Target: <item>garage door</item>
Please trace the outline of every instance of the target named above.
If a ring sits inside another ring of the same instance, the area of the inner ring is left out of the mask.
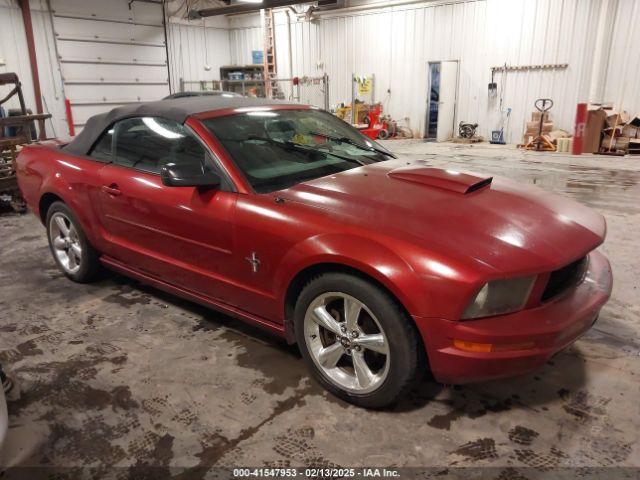
[[[52,5],[56,44],[66,97],[70,103],[75,133],[81,130],[90,116],[109,110],[115,106],[143,101],[157,100],[169,94],[169,85],[162,3],[149,0],[112,0],[106,1],[86,0],[82,2],[75,0],[53,0]]]

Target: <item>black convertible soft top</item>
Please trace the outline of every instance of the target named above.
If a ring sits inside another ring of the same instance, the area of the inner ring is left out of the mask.
[[[141,116],[150,116],[161,117],[183,123],[188,117],[201,113],[218,110],[240,108],[247,108],[274,105],[295,105],[297,103],[258,98],[213,96],[196,96],[162,100],[158,101],[131,104],[118,107],[108,112],[90,117],[83,129],[71,142],[64,146],[63,150],[73,155],[87,155],[92,147],[104,131],[115,122],[127,118]]]

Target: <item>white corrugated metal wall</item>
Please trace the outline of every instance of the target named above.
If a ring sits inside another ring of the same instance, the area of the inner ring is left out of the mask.
[[[614,103],[618,108],[620,105],[632,115],[640,116],[640,48],[640,31],[638,27],[640,23],[640,2],[636,0],[618,0],[616,16],[613,30],[603,101]]]
[[[350,73],[376,73],[376,99],[383,101],[385,109],[398,120],[407,119],[416,132],[422,133],[426,106],[427,64],[429,60],[460,60],[457,120],[481,123],[481,133],[485,135],[495,126],[497,106],[486,98],[491,66],[504,64],[569,63],[567,70],[507,73],[504,80],[504,105],[513,108],[509,141],[518,141],[535,98],[548,96],[557,101],[552,113],[558,127],[572,129],[576,101],[588,100],[592,65],[601,0],[438,0],[355,11],[348,9],[325,13],[310,21],[291,13],[291,52],[288,47],[289,29],[284,11],[276,15],[276,42],[279,77],[329,74],[331,106],[350,99]],[[174,92],[181,77],[193,80],[218,79],[220,65],[251,63],[251,50],[261,50],[262,40],[258,14],[208,20],[204,31],[201,21],[170,20],[167,30],[170,74]],[[616,102],[633,114],[640,112],[640,97],[636,94],[640,81],[640,54],[635,27],[640,19],[640,4],[634,0],[608,0],[616,16],[604,49],[607,53],[601,87],[602,97],[590,99]],[[44,0],[31,0],[44,106],[54,114],[53,125],[58,136],[66,133],[62,88],[49,14]],[[29,106],[34,107],[33,90],[20,12],[14,0],[0,0],[0,55],[7,63],[0,71],[16,71],[21,77]],[[130,13],[126,0],[118,0],[119,8],[113,9],[113,2],[54,0],[54,7],[73,15],[91,12],[107,17]],[[65,40],[83,55],[106,57],[113,54],[110,44],[90,44]],[[151,35],[155,43],[163,43],[160,27],[145,28],[124,25],[124,33],[138,39]],[[104,78],[105,74],[83,64],[73,71],[63,63],[68,78]],[[166,68],[158,66],[151,69],[139,68],[135,78],[167,78]],[[84,89],[100,100],[115,95],[106,85],[97,84]],[[96,29],[75,29],[76,23],[69,36],[101,35],[97,22],[90,22]],[[148,99],[160,97],[167,89],[161,86],[162,92],[152,92],[146,88],[136,98]],[[153,5],[134,2],[132,9],[158,8]],[[136,14],[134,23],[143,23],[144,14]],[[502,75],[497,73],[496,82],[502,83]],[[114,36],[112,31],[104,31],[104,36]],[[56,27],[64,21],[55,17]],[[160,22],[156,12],[152,23]],[[204,70],[205,63],[213,68]]]
[[[587,100],[595,29],[597,22],[598,2],[581,0],[497,0],[428,2],[356,11],[340,10],[320,15],[316,20],[294,19],[291,29],[293,75],[320,75],[325,71],[330,77],[330,105],[351,101],[350,73],[365,74],[374,73],[376,77],[376,99],[383,102],[385,110],[398,120],[407,119],[415,133],[423,133],[426,109],[427,61],[460,60],[457,121],[478,122],[484,136],[499,122],[499,101],[491,102],[487,94],[491,66],[569,63],[567,70],[529,71],[496,75],[496,81],[503,86],[503,106],[512,108],[509,141],[518,142],[536,98],[549,97],[556,101],[553,116],[558,127],[571,130],[577,101]],[[259,38],[260,30],[255,28],[255,15],[236,18],[232,25],[232,47],[241,50],[231,58],[244,58]],[[288,42],[284,42],[285,15],[277,17],[277,52],[279,59],[288,57]]]
[[[223,17],[213,17],[202,20],[188,22],[182,19],[170,18],[168,24],[169,59],[172,88],[174,92],[179,90],[180,79],[190,82],[220,80],[220,67],[234,63],[231,56],[230,39],[227,19]],[[185,89],[198,89],[198,85],[186,84]],[[209,70],[205,69],[205,65],[211,67]]]
[[[411,128],[419,134],[423,133],[426,109],[427,61],[460,60],[457,121],[479,122],[482,135],[486,135],[500,123],[499,102],[489,100],[487,90],[491,66],[569,63],[568,69],[496,73],[495,79],[503,95],[503,106],[512,108],[508,141],[518,142],[536,98],[549,97],[555,100],[552,116],[557,126],[570,131],[573,126],[576,102],[583,101],[613,102],[633,114],[640,113],[640,96],[635,94],[640,86],[640,50],[633,48],[639,43],[636,28],[640,19],[640,3],[636,0],[607,0],[615,14],[611,36],[600,40],[604,42],[606,75],[597,91],[604,95],[589,98],[596,34],[602,0],[435,0],[419,3],[355,11],[347,9],[323,14],[311,21],[291,15],[291,52],[286,12],[281,10],[276,15],[276,45],[279,77],[326,74],[330,77],[330,105],[351,101],[351,73],[376,75],[376,97],[393,117],[399,120],[407,119]],[[230,16],[229,25],[230,63],[239,65],[251,63],[251,50],[261,50],[262,40],[259,15]]]
[[[43,108],[52,114],[52,119],[47,121],[45,125],[48,136],[67,136],[68,132],[66,124],[61,80],[55,53],[53,31],[45,0],[37,1],[31,0],[31,12],[43,104]],[[0,0],[0,56],[6,65],[0,65],[0,72],[14,72],[20,77],[27,107],[36,111],[33,85],[26,41],[21,12],[14,0]],[[9,87],[0,87],[0,97],[5,95],[10,91]],[[8,108],[18,108],[18,102],[14,100],[8,104]]]
[[[252,64],[252,50],[263,50],[263,38],[259,15],[251,15],[230,17],[229,21],[230,49],[230,65],[248,65]]]

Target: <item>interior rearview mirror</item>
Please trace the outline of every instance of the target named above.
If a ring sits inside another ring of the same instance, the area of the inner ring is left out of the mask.
[[[189,165],[167,164],[161,168],[160,173],[162,183],[167,186],[182,187],[203,187],[218,188],[221,183],[221,179],[216,173],[209,171],[204,171],[200,168],[195,168]]]

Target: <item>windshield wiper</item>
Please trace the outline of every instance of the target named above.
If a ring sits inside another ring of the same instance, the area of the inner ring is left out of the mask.
[[[367,164],[354,158],[344,156],[327,151],[318,149],[300,144],[290,141],[278,141],[268,137],[263,137],[251,135],[247,140],[257,140],[266,142],[288,150],[295,150],[307,153],[319,153],[332,156],[353,163],[355,163],[361,166]]]
[[[361,149],[369,151],[373,151],[393,158],[397,158],[395,155],[387,151],[372,145],[371,146],[363,145],[345,136],[341,137],[338,137],[318,132],[308,132],[309,135],[325,137],[328,140],[333,141],[337,143],[346,143]]]
[[[288,141],[284,142],[275,140],[269,137],[263,137],[255,135],[249,135],[246,140],[261,141],[283,148],[290,150],[296,150],[296,145],[292,142]],[[234,140],[238,142],[242,142],[242,140]]]

